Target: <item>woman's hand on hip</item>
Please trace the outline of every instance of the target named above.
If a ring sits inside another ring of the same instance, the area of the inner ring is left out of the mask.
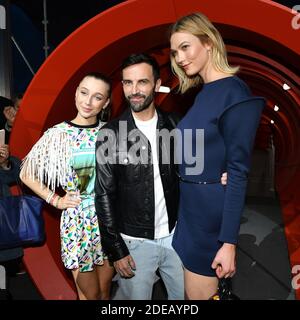
[[[78,206],[81,202],[80,196],[79,192],[73,191],[68,192],[68,190],[65,195],[66,196],[60,197],[57,201],[57,205],[55,206],[59,209],[63,210],[69,208],[74,208]]]

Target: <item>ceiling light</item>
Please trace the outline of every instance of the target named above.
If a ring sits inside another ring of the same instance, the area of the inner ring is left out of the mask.
[[[285,83],[283,85],[283,89],[286,90],[287,90],[291,89],[289,85]]]
[[[274,124],[274,120],[270,120],[271,124]]]
[[[164,86],[160,86],[159,90],[158,91],[158,92],[163,93],[170,93],[170,91],[171,91],[169,87]]]
[[[274,107],[274,111],[277,111],[275,112],[279,111],[279,108],[276,104]]]

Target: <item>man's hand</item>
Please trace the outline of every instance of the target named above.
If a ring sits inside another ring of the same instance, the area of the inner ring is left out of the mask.
[[[0,163],[1,167],[6,167],[8,163],[9,153],[9,146],[5,144],[4,145],[0,145]]]
[[[134,276],[134,274],[133,270],[137,270],[136,269],[135,263],[131,255],[129,255],[127,256],[114,262],[114,266],[117,273],[118,272],[120,275],[121,276],[125,278],[130,278]]]

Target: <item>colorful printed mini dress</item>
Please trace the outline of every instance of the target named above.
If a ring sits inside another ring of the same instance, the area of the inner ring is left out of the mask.
[[[104,257],[101,244],[101,240],[97,217],[95,212],[94,195],[94,187],[96,174],[95,167],[95,147],[98,131],[104,123],[101,123],[90,126],[81,126],[68,122],[62,122],[46,131],[40,139],[34,146],[23,162],[22,167],[29,176],[40,181],[52,190],[60,186],[66,191],[80,191],[81,204],[75,208],[68,208],[62,212],[60,225],[61,247],[61,256],[65,267],[69,269],[75,269],[79,268],[80,272],[92,271],[95,265],[102,265]]]

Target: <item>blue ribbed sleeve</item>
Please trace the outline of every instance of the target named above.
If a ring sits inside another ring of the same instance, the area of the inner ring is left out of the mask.
[[[220,131],[223,137],[226,150],[226,170],[228,176],[223,211],[221,228],[219,236],[219,241],[223,242],[236,244],[238,236],[241,216],[243,210],[247,184],[247,178],[250,166],[252,150],[257,128],[259,124],[260,118],[265,102],[264,98],[255,97],[239,102],[227,107],[219,118],[219,125]]]

